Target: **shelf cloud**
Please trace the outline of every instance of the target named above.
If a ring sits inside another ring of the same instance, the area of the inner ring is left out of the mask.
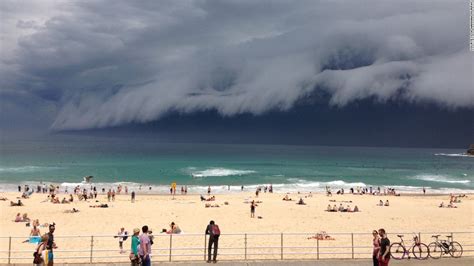
[[[273,110],[289,110],[300,100],[319,90],[329,95],[329,104],[342,107],[352,102],[368,98],[383,102],[391,100],[419,103],[436,103],[442,108],[474,108],[473,53],[469,52],[468,5],[463,1],[198,1],[41,1],[41,7],[37,1],[2,1],[2,51],[0,65],[0,95],[20,95],[24,99],[35,98],[34,102],[43,101],[52,116],[52,129],[59,130],[100,128],[158,120],[172,112],[187,113],[215,110],[224,117],[247,113],[258,115]]]

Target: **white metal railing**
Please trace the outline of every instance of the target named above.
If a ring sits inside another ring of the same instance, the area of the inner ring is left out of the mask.
[[[219,240],[219,260],[228,260],[271,259],[275,260],[294,259],[317,259],[343,258],[347,259],[364,258],[372,258],[371,233],[327,233],[336,240],[307,239],[317,233],[233,233],[231,234],[222,234]],[[55,261],[64,262],[80,262],[84,263],[105,262],[123,262],[128,261],[129,248],[125,249],[125,254],[117,254],[118,250],[110,248],[118,242],[115,235],[76,236],[70,235],[68,236],[55,236],[55,241],[61,247],[55,251]],[[178,234],[174,235],[160,234],[155,236],[155,242],[152,249],[152,261],[178,261],[207,259],[207,237],[202,234]],[[20,242],[27,237],[9,236],[11,237],[0,237],[0,263],[23,263],[33,260],[32,253],[36,247]],[[408,233],[391,233],[389,237],[393,243],[398,241],[398,234],[404,234],[405,241],[410,242],[410,236],[415,234],[426,244],[432,242],[431,235],[438,234],[445,236],[450,235],[464,247],[463,256],[474,256],[474,232],[436,232]],[[84,241],[82,248],[68,247],[68,241],[74,241],[78,238],[88,238],[90,241]],[[129,247],[129,242],[125,241],[124,246]]]

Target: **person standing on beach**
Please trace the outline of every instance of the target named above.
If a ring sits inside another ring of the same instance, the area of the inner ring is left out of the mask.
[[[49,225],[48,239],[46,245],[46,250],[48,251],[48,255],[47,260],[48,261],[47,265],[50,266],[54,265],[54,260],[53,249],[56,249],[57,247],[55,242],[54,241],[54,237],[55,225],[54,223]]]
[[[135,193],[133,190],[131,193],[131,202],[134,203],[135,201]]]
[[[205,235],[209,235],[208,250],[208,258],[207,263],[211,263],[211,252],[212,246],[214,246],[213,259],[213,263],[217,262],[216,258],[217,258],[218,245],[218,241],[220,236],[220,231],[219,226],[215,224],[215,223],[212,219],[209,224],[206,228]]]
[[[131,242],[131,255],[130,253],[131,266],[136,266],[140,265],[140,258],[138,253],[138,249],[140,244],[139,236],[140,230],[139,228],[135,228],[133,231],[133,234]]]
[[[255,211],[256,205],[254,200],[252,200],[250,208],[251,212],[251,213],[250,217],[253,218],[255,218]]]
[[[423,194],[425,195],[426,194],[426,190],[424,186],[423,188]]]
[[[388,266],[390,258],[390,241],[387,237],[386,233],[384,229],[379,229],[378,232],[381,238],[380,241],[380,246],[378,254],[378,265],[381,266]]]
[[[125,227],[121,227],[119,232],[118,232],[116,237],[120,238],[119,239],[119,243],[120,253],[121,254],[125,252],[123,249],[123,243],[127,238],[127,233],[124,228]]]
[[[139,238],[140,244],[139,253],[141,260],[142,264],[140,265],[145,266],[150,266],[151,264],[150,256],[151,250],[151,244],[148,233],[148,226],[146,225],[142,227],[142,233]]]
[[[379,266],[378,259],[378,254],[380,247],[380,239],[377,230],[373,230],[373,265],[375,266]]]
[[[209,196],[211,192],[211,187],[209,185],[208,187],[208,191],[207,192]]]

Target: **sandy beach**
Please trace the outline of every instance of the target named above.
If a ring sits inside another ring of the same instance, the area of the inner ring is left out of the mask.
[[[200,201],[199,195],[176,195],[174,200],[170,195],[137,195],[135,204],[130,202],[130,195],[117,195],[115,201],[108,202],[106,195],[99,195],[97,200],[83,201],[74,200],[72,204],[55,204],[45,201],[47,194],[34,194],[28,199],[23,200],[25,207],[10,207],[10,200],[16,200],[20,193],[2,193],[1,197],[7,197],[9,201],[0,201],[0,236],[26,236],[13,239],[12,244],[15,250],[33,250],[34,244],[22,243],[31,230],[23,223],[13,222],[17,213],[27,213],[30,218],[39,219],[40,223],[55,222],[58,250],[88,250],[90,246],[90,235],[110,235],[106,237],[96,237],[94,241],[95,246],[105,249],[117,249],[117,252],[110,252],[113,256],[119,255],[117,240],[110,236],[117,233],[120,227],[124,227],[128,232],[145,224],[152,228],[158,240],[154,248],[167,248],[170,242],[161,238],[169,235],[159,233],[164,228],[169,228],[169,224],[173,221],[183,230],[183,235],[196,233],[203,234],[206,226],[211,219],[218,223],[222,233],[296,233],[325,231],[329,233],[345,232],[370,233],[372,229],[385,228],[389,234],[395,232],[459,232],[474,231],[474,195],[468,195],[460,200],[456,208],[438,208],[440,202],[449,203],[449,195],[414,195],[390,196],[356,195],[351,194],[327,196],[322,194],[315,194],[310,197],[306,194],[288,194],[294,201],[283,201],[284,193],[261,193],[257,199],[254,192],[243,192],[239,193],[216,195],[216,201],[210,202]],[[356,204],[361,211],[356,213],[326,212],[327,204],[342,204],[353,208]],[[279,235],[260,235],[248,240],[256,245],[269,244],[279,241]],[[203,236],[191,236],[179,240],[181,246],[203,246]],[[222,236],[221,246],[232,245],[240,245],[243,236]],[[294,243],[313,245],[315,241],[307,239],[310,235],[284,239],[286,243]],[[261,201],[256,208],[256,216],[261,218],[250,218],[250,205],[246,202],[253,199]],[[356,242],[363,246],[370,246],[370,235],[357,235]],[[346,235],[336,236],[336,240],[330,243],[350,244],[350,238]],[[0,250],[8,249],[8,239],[1,238]],[[89,205],[95,205],[100,203],[108,203],[110,208],[90,208]],[[390,200],[390,206],[376,206],[379,201]],[[84,236],[84,238],[64,239],[58,236]],[[72,208],[80,209],[80,213],[63,213]],[[307,205],[296,205],[297,201],[301,196]],[[221,207],[206,208],[205,203],[217,204]],[[130,244],[127,240],[124,245],[128,251]],[[472,235],[464,235],[467,240],[472,239]],[[44,233],[48,230],[42,227],[40,232]],[[391,235],[392,241],[397,240],[396,236]],[[410,240],[409,234],[404,240]],[[65,195],[59,194],[61,200]],[[431,240],[421,239],[429,243]]]

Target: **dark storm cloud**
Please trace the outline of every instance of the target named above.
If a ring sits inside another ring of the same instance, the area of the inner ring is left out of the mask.
[[[57,1],[45,2],[48,8],[39,8],[37,13],[30,11],[30,1],[7,1],[3,3],[6,15],[1,35],[5,47],[0,67],[2,78],[0,90],[17,91],[34,95],[57,105],[53,129],[81,129],[113,126],[134,122],[146,122],[158,119],[170,112],[192,113],[198,111],[215,110],[222,115],[229,116],[245,113],[261,114],[271,110],[288,110],[300,99],[319,89],[331,94],[330,104],[343,106],[356,100],[374,98],[382,102],[394,98],[410,102],[434,102],[443,108],[474,107],[472,56],[468,51],[468,9],[465,1],[141,1]]]

